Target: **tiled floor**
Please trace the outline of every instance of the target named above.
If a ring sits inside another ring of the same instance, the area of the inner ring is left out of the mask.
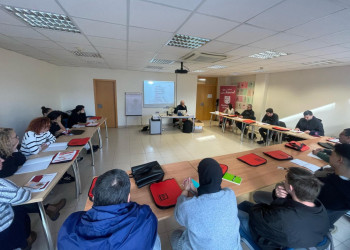
[[[73,212],[83,210],[86,202],[88,190],[90,186],[92,177],[103,173],[110,169],[117,168],[128,170],[132,166],[151,161],[156,160],[161,164],[165,164],[175,162],[210,157],[248,150],[260,147],[259,145],[247,139],[240,143],[240,136],[228,131],[223,134],[220,129],[216,126],[209,127],[209,123],[205,121],[205,127],[201,133],[185,134],[178,130],[167,126],[162,135],[150,135],[144,132],[139,132],[141,128],[133,126],[128,128],[108,129],[109,135],[108,141],[104,137],[104,129],[102,129],[103,143],[103,149],[95,152],[95,167],[91,167],[91,161],[90,156],[83,153],[84,160],[79,163],[82,185],[82,193],[77,200],[75,196],[75,188],[74,183],[59,185],[56,186],[45,202],[52,203],[56,202],[63,197],[67,199],[67,205],[61,210],[61,214],[58,220],[54,222],[49,220],[51,231],[55,246],[56,244],[58,232],[65,219]],[[344,216],[336,224],[338,228],[337,232],[333,234],[336,250],[350,249],[350,220]],[[173,230],[179,227],[179,226],[172,216],[171,218],[165,220],[159,221],[158,231],[161,238],[162,249],[171,249],[169,239]],[[32,249],[47,249],[46,241],[38,214],[31,215],[32,223],[32,229],[38,233],[38,239],[33,245]],[[249,199],[249,195],[238,197],[238,203],[246,199]]]

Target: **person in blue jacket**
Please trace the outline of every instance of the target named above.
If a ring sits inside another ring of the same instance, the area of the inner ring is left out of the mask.
[[[63,224],[59,232],[57,243],[58,249],[86,249],[84,250],[125,249],[131,250],[142,249],[146,250],[153,249],[161,249],[160,240],[157,234],[157,219],[148,205],[140,205],[134,202],[130,202],[130,181],[128,176],[125,171],[118,169],[113,169],[98,177],[93,192],[93,206],[90,210],[76,212],[70,215]]]

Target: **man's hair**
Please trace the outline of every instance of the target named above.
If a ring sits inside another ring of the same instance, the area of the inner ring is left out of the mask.
[[[267,110],[266,108],[266,112],[271,113],[273,113],[273,109],[272,108],[268,108]]]
[[[347,129],[344,129],[345,136],[350,136],[350,128],[345,128]]]
[[[311,172],[302,168],[296,167],[290,167],[286,176],[286,179],[291,186],[293,187],[295,194],[299,200],[304,201],[314,202],[315,198],[316,199],[320,192],[322,184]]]
[[[347,168],[350,168],[350,144],[336,144],[334,150],[336,153],[344,158],[345,158],[345,164]]]
[[[103,206],[114,205],[122,203],[126,203],[128,200],[128,196],[130,192],[130,181],[128,176],[125,171],[118,169],[113,169],[106,172],[100,176],[98,178],[96,182],[95,186],[93,190],[94,200],[93,202],[94,206]]]
[[[302,114],[305,116],[309,115],[312,116],[313,115],[312,111],[308,110],[307,110]]]

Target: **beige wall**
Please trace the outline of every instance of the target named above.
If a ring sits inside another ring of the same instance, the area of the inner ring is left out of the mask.
[[[23,135],[26,128],[31,120],[36,117],[41,116],[41,106],[47,106],[56,109],[61,109],[60,94],[60,87],[57,83],[58,72],[57,67],[48,63],[25,56],[6,50],[0,48],[0,84],[1,88],[0,93],[0,127],[10,127],[14,128],[19,136]]]

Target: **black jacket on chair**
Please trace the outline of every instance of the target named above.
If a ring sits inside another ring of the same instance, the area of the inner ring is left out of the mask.
[[[322,241],[325,235],[327,235],[329,228],[329,220],[326,210],[320,201],[315,201],[316,207],[309,207],[288,198],[284,199],[278,198],[271,203],[270,205],[262,203],[254,205],[251,209],[249,215],[249,224],[253,239],[262,249],[278,249],[286,247],[297,248],[302,248],[313,247]]]

